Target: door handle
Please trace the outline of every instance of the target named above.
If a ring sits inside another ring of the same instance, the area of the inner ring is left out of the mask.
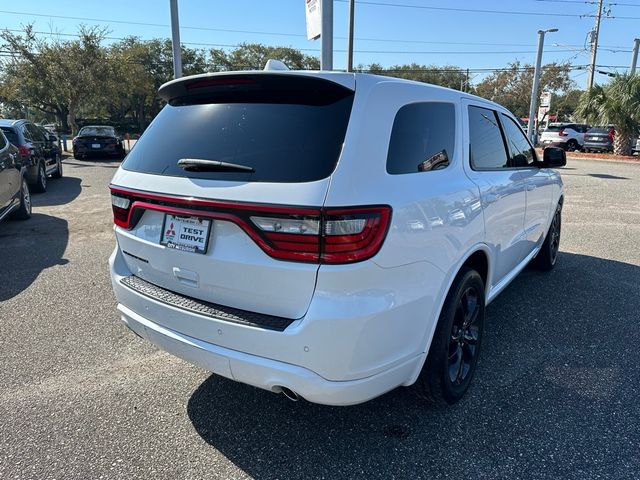
[[[536,185],[532,184],[527,184],[526,190],[528,191],[532,191],[536,189]]]

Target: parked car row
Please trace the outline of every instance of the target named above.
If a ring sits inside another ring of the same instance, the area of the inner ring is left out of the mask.
[[[42,126],[25,119],[0,119],[0,220],[10,216],[17,219],[28,219],[31,214],[31,192],[46,192],[48,178],[61,178],[63,174],[62,158],[57,136]]]
[[[615,125],[597,126],[590,126],[585,124],[569,123],[550,123],[543,131],[540,137],[540,146],[545,147],[551,146],[560,147],[568,151],[572,151],[581,150],[587,152],[613,152],[615,133]],[[636,153],[640,152],[640,137],[633,140],[632,150]]]
[[[54,178],[60,178],[63,174],[62,170],[61,153],[55,136],[43,128],[36,125],[31,121],[23,119],[14,120],[2,119],[0,123],[0,129],[8,141],[18,149],[17,156],[18,164],[25,169],[24,175],[31,189],[36,192],[45,192],[47,187],[47,178],[50,176]]]

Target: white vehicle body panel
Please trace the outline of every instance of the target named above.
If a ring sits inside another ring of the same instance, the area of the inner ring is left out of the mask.
[[[446,294],[465,260],[479,251],[488,259],[487,301],[491,301],[535,256],[548,230],[555,208],[563,194],[561,178],[555,171],[535,167],[476,172],[470,167],[467,105],[483,106],[513,117],[497,104],[452,90],[406,81],[361,74],[274,72],[279,75],[317,75],[356,90],[343,149],[333,175],[321,181],[294,184],[198,181],[118,170],[111,184],[121,187],[179,196],[285,205],[337,207],[365,205],[390,205],[393,213],[384,244],[373,258],[352,264],[324,265],[277,260],[267,255],[235,223],[214,220],[210,251],[205,255],[169,251],[159,244],[160,212],[147,211],[132,230],[115,227],[118,244],[110,259],[112,281],[122,319],[132,330],[166,350],[221,375],[278,393],[283,385],[313,402],[341,405],[363,402],[400,385],[413,384],[424,363]],[[385,171],[389,140],[396,112],[406,104],[437,101],[453,103],[456,116],[455,148],[447,168],[430,172],[392,175]],[[120,280],[133,274],[176,293],[250,311],[296,319],[283,331],[273,331],[202,316],[148,298],[122,284]],[[197,273],[195,284],[191,276],[184,282],[173,274],[175,267]]]

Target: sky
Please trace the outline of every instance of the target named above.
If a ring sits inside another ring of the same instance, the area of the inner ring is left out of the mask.
[[[535,62],[538,29],[558,28],[559,32],[546,34],[543,62],[567,61],[576,67],[571,76],[581,89],[586,85],[586,70],[577,68],[589,64],[587,34],[594,28],[597,0],[485,0],[481,1],[445,0],[356,0],[354,58],[354,65],[368,65],[375,62],[386,66],[413,63],[441,66],[450,65],[471,69],[472,82],[480,81],[486,73],[483,69],[501,68],[516,60],[531,64]],[[305,0],[178,0],[182,42],[193,48],[229,48],[243,42],[257,42],[275,46],[291,46],[311,55],[319,55],[320,42],[306,39]],[[0,0],[0,28],[20,29],[23,24],[34,23],[36,32],[75,34],[80,24],[107,26],[111,37],[139,36],[144,39],[170,36],[169,0],[20,0]],[[601,25],[597,62],[601,70],[622,72],[629,68],[634,37],[640,37],[640,0],[604,0],[605,12]],[[348,0],[334,0],[334,69],[345,69],[346,63]],[[605,83],[609,77],[596,73],[595,83]]]

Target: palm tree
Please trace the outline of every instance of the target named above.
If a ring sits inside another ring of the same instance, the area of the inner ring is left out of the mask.
[[[582,94],[576,112],[578,116],[593,124],[604,125],[611,124],[615,125],[614,150],[615,155],[631,155],[631,142],[640,130],[640,75],[623,74],[617,76],[609,83],[604,86],[596,86]]]

